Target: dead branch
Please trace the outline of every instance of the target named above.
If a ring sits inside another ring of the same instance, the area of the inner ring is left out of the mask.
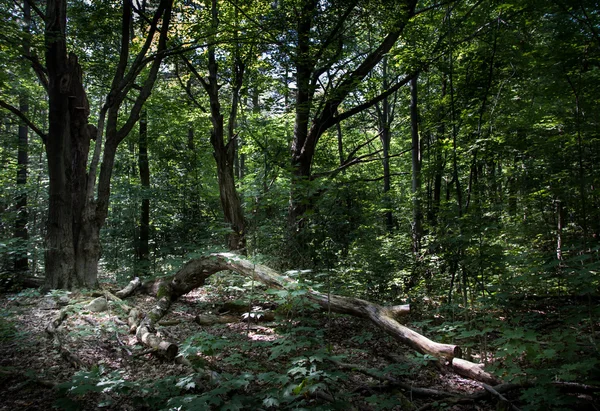
[[[139,277],[135,277],[126,287],[121,290],[116,292],[115,295],[116,297],[123,298],[127,297],[130,295],[138,288],[142,285],[141,281]]]
[[[478,364],[458,358],[454,358],[451,363],[452,368],[454,372],[465,377],[478,381],[489,384],[495,385],[500,383],[500,380],[491,374],[485,371],[483,364]]]
[[[458,394],[426,388],[415,387],[390,376],[379,374],[368,369],[360,365],[343,363],[335,360],[327,359],[339,368],[359,372],[380,381],[384,381],[389,383],[406,391],[412,395],[427,397],[443,398],[448,397],[464,397]]]
[[[515,406],[505,397],[495,389],[489,385],[481,382],[481,386],[494,397],[498,400],[500,404],[502,404],[503,409],[509,409],[515,411],[520,411],[520,409]]]

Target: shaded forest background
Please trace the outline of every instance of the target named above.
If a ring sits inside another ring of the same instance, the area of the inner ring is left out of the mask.
[[[174,273],[189,259],[228,249],[281,271],[295,270],[302,279],[325,287],[330,291],[380,303],[432,299],[445,320],[422,319],[419,325],[449,341],[462,340],[487,363],[487,351],[495,348],[499,376],[598,383],[598,326],[600,211],[600,8],[595,1],[409,1],[162,1],[121,2],[0,2],[5,27],[0,35],[0,263],[2,288],[16,291],[33,277],[44,278],[46,288],[94,288],[100,281],[124,284],[136,275],[148,279]],[[68,219],[73,264],[65,269],[66,254],[54,255],[59,218],[54,210],[77,210]],[[68,101],[67,132],[56,134],[53,89]],[[53,32],[50,9],[67,6],[64,28]],[[69,91],[65,94],[60,65],[69,60]],[[76,245],[80,236],[93,242],[97,229],[99,247]],[[54,68],[49,47],[64,48]],[[532,393],[532,410],[549,401]],[[64,191],[57,195],[60,176],[67,176]],[[77,140],[87,147],[62,150]],[[546,311],[550,318],[521,313]],[[92,250],[79,266],[77,255]],[[84,216],[94,223],[86,233]]]

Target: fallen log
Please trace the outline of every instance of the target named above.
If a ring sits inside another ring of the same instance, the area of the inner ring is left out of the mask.
[[[496,377],[489,373],[484,370],[483,364],[479,364],[457,358],[454,358],[451,363],[452,368],[454,372],[462,376],[488,384],[493,385],[500,384],[501,381]]]
[[[178,354],[178,346],[157,336],[155,332],[155,327],[160,320],[168,311],[170,307],[172,299],[172,294],[170,290],[169,284],[165,282],[161,287],[162,295],[158,295],[159,299],[156,305],[142,320],[136,330],[136,338],[141,343],[156,350],[158,354],[172,361]]]
[[[269,287],[278,289],[299,287],[297,281],[281,274],[264,265],[255,264],[232,253],[219,253],[189,261],[172,277],[142,285],[145,291],[158,296],[158,306],[146,315],[138,327],[136,335],[141,343],[159,350],[164,355],[173,359],[178,350],[176,345],[162,340],[153,334],[154,327],[166,313],[172,301],[189,292],[204,285],[207,278],[220,271],[230,270],[249,277],[264,284]],[[437,343],[399,323],[396,319],[399,312],[408,312],[409,306],[384,307],[361,299],[322,293],[308,287],[305,297],[325,309],[334,312],[368,319],[396,339],[422,354],[428,354],[452,365],[453,360],[462,356],[461,348],[457,345]],[[469,377],[475,379],[484,378],[486,383],[497,381],[476,364],[462,360],[455,365],[455,370],[465,370]],[[116,294],[122,296],[123,291]]]
[[[368,319],[386,331],[395,338],[421,353],[449,360],[453,358],[463,356],[460,347],[455,345],[438,343],[431,340],[402,325],[394,317],[398,314],[398,309],[394,307],[384,307],[361,299],[330,294],[325,294],[309,288],[306,295],[308,299],[333,312],[352,315],[358,317]],[[176,298],[204,284],[207,278],[219,271],[230,270],[252,278],[272,288],[282,289],[282,288],[298,286],[296,281],[288,277],[283,276],[268,267],[245,260],[233,253],[221,253],[192,260],[186,264],[176,273],[171,282],[172,298]]]
[[[126,287],[121,290],[116,292],[115,295],[120,298],[124,298],[130,295],[138,288],[143,284],[139,278],[140,277],[135,277]]]

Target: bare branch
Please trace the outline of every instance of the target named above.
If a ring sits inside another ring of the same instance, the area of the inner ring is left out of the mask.
[[[15,107],[11,105],[3,100],[0,100],[0,106],[6,109],[14,114],[18,117],[29,127],[37,134],[39,135],[45,144],[47,140],[47,134],[42,132],[25,114]]]
[[[207,113],[207,111],[201,103],[197,99],[193,94],[191,88],[191,82],[189,79],[185,85],[180,75],[179,70],[179,66],[176,62],[175,67],[175,72],[178,82],[183,90],[184,90],[194,105],[204,113]]]
[[[311,180],[323,177],[335,176],[340,172],[354,165],[359,164],[382,160],[379,157],[375,158],[370,158],[382,152],[384,150],[377,150],[377,151],[370,153],[351,159],[347,160],[344,164],[335,169],[320,173],[316,173],[311,176]],[[411,149],[404,150],[399,153],[392,155],[388,156],[388,158],[392,158],[397,157],[413,150]],[[370,181],[369,179],[364,181]],[[377,181],[377,179],[372,181]]]
[[[181,56],[182,60],[184,61],[191,72],[200,82],[206,91],[209,92],[210,88],[209,84],[208,83],[196,69],[194,65],[190,62],[188,58],[182,55]]]
[[[45,15],[35,4],[33,0],[26,0],[29,4],[29,5],[34,11],[42,21],[46,22]],[[23,10],[23,6],[18,2],[15,0],[13,0],[13,2],[19,9]]]
[[[353,150],[348,154],[347,159],[343,162],[345,163],[354,158],[354,157],[359,150],[369,144],[380,136],[382,133],[380,132],[365,142],[361,144],[360,144]]]
[[[149,74],[144,83],[140,92],[137,97],[134,105],[131,110],[129,117],[123,126],[117,131],[117,142],[119,142],[127,136],[137,121],[143,105],[150,95],[158,74],[159,69],[163,59],[166,48],[167,37],[171,18],[172,4],[172,0],[162,0],[158,8],[163,11],[162,18],[163,20],[158,43],[157,55],[150,69]],[[133,79],[131,79],[130,84],[133,84]],[[139,57],[143,54],[140,51]],[[130,75],[128,74],[125,79]]]
[[[28,60],[29,60],[34,71],[40,82],[46,91],[48,90],[48,84],[47,71],[45,67],[40,63],[38,56],[34,54],[35,55],[24,55],[23,57]]]

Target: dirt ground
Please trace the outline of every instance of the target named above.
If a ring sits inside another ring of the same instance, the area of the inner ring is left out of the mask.
[[[189,365],[162,359],[138,343],[135,336],[128,331],[127,317],[118,306],[110,304],[107,311],[97,313],[81,309],[71,312],[52,336],[45,329],[65,305],[92,300],[91,296],[77,294],[43,295],[33,292],[0,295],[0,410],[47,410],[54,406],[66,409],[151,409],[148,404],[140,405],[134,397],[121,394],[112,396],[108,402],[101,399],[107,394],[95,392],[78,397],[77,404],[64,401],[65,393],[59,389],[61,383],[71,381],[77,372],[101,369],[106,375],[116,370],[123,381],[158,381],[170,376],[190,376],[198,371]],[[266,369],[280,372],[286,369],[285,356],[270,361],[268,343],[282,337],[277,332],[278,322],[249,324],[242,321],[222,325],[200,326],[194,320],[197,314],[217,313],[224,299],[230,299],[232,295],[224,296],[209,287],[196,290],[175,302],[158,331],[163,338],[179,344],[200,331],[225,340],[246,342],[242,352],[233,343],[211,355],[197,355],[193,362],[217,373],[238,374],[244,372],[245,363],[264,364]],[[313,327],[324,330],[325,344],[331,353],[345,355],[344,362],[382,369],[412,353],[367,322],[347,316],[329,316],[316,313],[313,318],[317,323]],[[394,390],[389,383],[381,382],[363,373],[346,370],[346,377],[339,385],[347,392],[356,393],[355,409],[381,409],[384,405],[365,402],[360,399],[381,393],[393,397],[395,392],[410,400],[413,409],[479,410],[496,409],[493,399],[473,401],[466,400],[457,405],[440,398],[414,395],[410,392]],[[402,380],[412,386],[464,395],[482,391],[482,386],[477,382],[465,379],[434,366],[424,366],[415,370],[408,380],[405,375]],[[145,312],[155,304],[155,299],[141,294],[127,299],[126,303]],[[327,410],[331,395],[315,395],[314,406]],[[231,361],[233,354],[242,359],[238,362]],[[405,409],[397,406],[391,409]]]

